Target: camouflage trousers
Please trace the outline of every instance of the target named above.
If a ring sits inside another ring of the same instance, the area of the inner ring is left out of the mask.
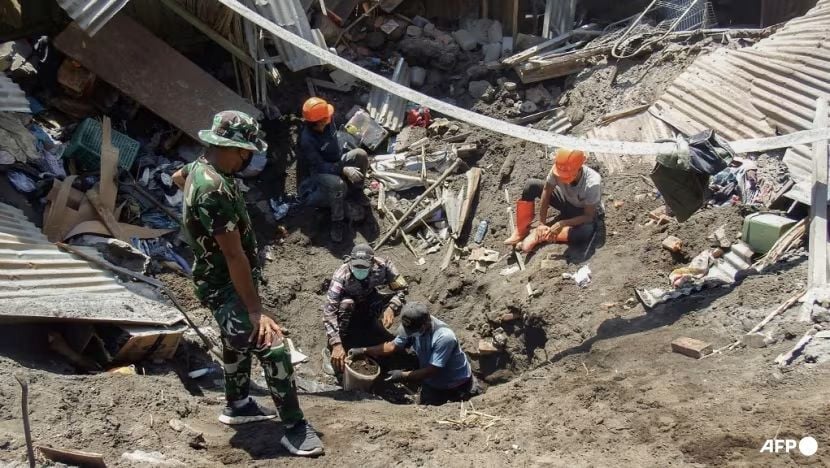
[[[233,293],[223,302],[211,305],[211,309],[220,329],[222,338],[226,399],[229,403],[247,398],[249,393],[252,356],[257,355],[265,374],[265,379],[281,419],[284,423],[292,423],[303,419],[304,415],[299,405],[290,352],[284,344],[271,347],[257,348],[255,343],[249,341],[253,329],[246,310],[237,295]]]

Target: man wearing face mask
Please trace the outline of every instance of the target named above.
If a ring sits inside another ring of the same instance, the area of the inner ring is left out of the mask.
[[[313,97],[304,102],[302,113],[305,123],[299,138],[300,155],[309,170],[314,187],[308,202],[311,206],[331,208],[330,237],[335,242],[341,242],[345,229],[345,206],[347,194],[360,205],[367,206],[371,203],[363,192],[365,176],[369,166],[368,154],[363,149],[357,148],[343,153],[332,118],[334,114],[334,107],[321,98]]]
[[[552,168],[546,180],[536,179],[529,179],[525,184],[522,195],[516,206],[516,226],[512,236],[503,242],[509,245],[520,245],[523,251],[528,253],[541,244],[551,242],[570,244],[577,244],[587,242],[593,234],[597,225],[596,221],[601,207],[602,177],[594,170],[584,165],[586,157],[583,151],[560,148],[556,151]],[[535,210],[534,206],[536,198],[540,198],[539,224],[535,229],[531,230]],[[548,226],[548,210],[551,206],[559,211],[558,221]]]
[[[426,405],[442,405],[450,401],[464,401],[480,393],[480,389],[472,373],[467,357],[460,347],[457,337],[447,324],[431,316],[425,304],[414,302],[405,305],[401,313],[401,325],[396,338],[385,343],[370,347],[354,348],[349,351],[349,357],[354,358],[364,355],[380,358],[403,352],[407,349],[412,349],[418,357],[419,368],[413,371],[391,370],[385,380],[389,382],[406,381],[421,383],[419,398],[420,403]]]
[[[393,322],[395,316],[399,313],[404,302],[407,290],[407,282],[390,260],[376,256],[368,244],[358,244],[353,249],[346,262],[336,270],[331,280],[323,310],[324,323],[329,345],[324,354],[329,359],[334,372],[342,374],[347,350],[355,347],[376,345],[390,340],[394,337],[387,329]],[[378,288],[386,285],[394,294],[390,299],[378,292]]]
[[[249,396],[252,354],[257,356],[264,370],[266,381],[286,430],[280,443],[294,455],[309,456],[323,454],[323,446],[311,425],[307,423],[299,404],[289,349],[283,344],[282,329],[277,323],[274,314],[263,307],[257,289],[261,274],[258,262],[255,236],[243,197],[232,176],[244,169],[250,161],[254,151],[265,151],[268,147],[261,137],[257,122],[246,114],[236,111],[225,111],[215,115],[211,129],[199,131],[199,137],[210,146],[204,156],[175,173],[172,179],[184,190],[183,231],[194,254],[193,277],[197,297],[210,308],[220,329],[223,348],[226,406],[218,418],[220,422],[231,425],[276,418],[275,412],[261,406]]]

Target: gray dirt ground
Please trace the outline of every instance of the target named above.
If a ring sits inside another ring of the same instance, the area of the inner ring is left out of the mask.
[[[765,349],[740,349],[698,361],[670,352],[669,342],[682,335],[709,341],[717,348],[730,343],[804,286],[806,259],[798,256],[732,288],[713,289],[647,311],[631,301],[634,287],[667,286],[669,272],[689,258],[672,258],[659,244],[668,233],[684,239],[690,257],[711,244],[707,237],[724,223],[733,239],[740,227],[738,208],[704,210],[682,225],[644,226],[649,211],[661,205],[650,184],[636,173],[605,178],[603,201],[607,210],[605,229],[585,259],[582,251],[569,252],[552,270],[540,269],[542,257],[561,250],[551,245],[530,257],[527,271],[506,278],[498,275],[506,260],[481,275],[463,260],[444,273],[436,271],[443,254],[430,255],[423,266],[399,243],[384,247],[378,254],[390,257],[411,281],[411,300],[429,301],[436,315],[453,326],[468,352],[501,325],[508,336],[506,353],[471,362],[489,390],[466,407],[497,418],[488,428],[486,416],[462,426],[447,422],[461,418],[459,405],[431,408],[394,404],[369,396],[336,392],[300,395],[307,416],[322,433],[328,454],[315,460],[289,459],[277,443],[282,431],[278,423],[263,423],[228,429],[214,419],[223,406],[220,376],[213,375],[192,381],[185,372],[204,366],[209,358],[191,336],[170,364],[145,365],[137,375],[76,375],[58,356],[43,352],[44,343],[11,336],[0,348],[0,462],[21,462],[25,456],[18,388],[11,373],[26,373],[31,381],[30,412],[35,443],[102,453],[111,466],[142,466],[122,460],[121,454],[135,450],[156,451],[187,466],[586,466],[830,466],[830,404],[827,397],[830,367],[802,365],[783,373],[772,362],[777,355],[790,349],[807,327],[795,320],[796,307],[770,325],[776,341]],[[287,143],[275,150],[279,160],[248,193],[261,244],[272,250],[275,260],[265,263],[264,301],[290,329],[296,344],[312,359],[298,368],[299,376],[324,382],[319,351],[325,342],[320,310],[325,291],[324,284],[353,244],[332,245],[318,225],[324,214],[306,210],[280,223],[289,232],[285,239],[255,203],[296,185],[294,158]],[[515,199],[527,178],[544,176],[550,163],[539,146],[479,132],[470,139],[486,150],[474,163],[485,170],[475,218],[492,222],[484,246],[508,254],[500,241],[508,235],[503,194],[496,177],[503,159],[511,152],[519,158],[511,178],[505,185]],[[568,97],[568,112],[582,112],[584,123],[631,104],[624,96],[651,91],[629,86],[623,69],[607,93],[590,97],[580,85]],[[817,456],[761,454],[760,447],[777,433],[783,438],[815,437],[821,444]],[[190,309],[200,327],[214,327],[208,313],[199,309],[185,277],[161,276]],[[593,282],[583,290],[561,275],[587,263],[593,271]],[[656,62],[647,76],[678,73],[683,67],[670,60]],[[355,225],[360,237],[373,237],[389,223]],[[297,130],[289,117],[278,131],[286,142]],[[191,448],[192,432],[203,432],[205,448]],[[499,318],[505,312],[515,312],[523,318],[503,325]],[[542,293],[529,299],[524,289],[527,279]],[[191,428],[177,433],[169,420],[178,419]],[[587,110],[600,101],[602,111]],[[663,86],[667,79],[643,86]],[[460,188],[463,176],[452,182]],[[343,108],[354,98],[344,97]]]

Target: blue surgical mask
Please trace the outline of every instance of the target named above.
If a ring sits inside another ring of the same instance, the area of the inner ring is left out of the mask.
[[[359,268],[351,267],[351,271],[354,276],[356,279],[361,281],[367,278],[369,274],[370,270],[369,268]]]

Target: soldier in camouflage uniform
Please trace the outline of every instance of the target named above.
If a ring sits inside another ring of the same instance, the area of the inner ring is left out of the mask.
[[[241,111],[224,111],[216,115],[211,129],[201,131],[198,136],[211,146],[203,157],[183,168],[173,176],[176,183],[184,189],[183,227],[194,254],[193,276],[197,297],[210,308],[219,326],[222,337],[227,406],[218,419],[225,424],[238,424],[275,418],[275,412],[262,407],[249,397],[252,354],[258,357],[264,370],[267,384],[286,429],[281,442],[292,454],[308,456],[323,454],[323,447],[313,428],[306,421],[299,405],[290,354],[283,342],[282,331],[271,312],[263,309],[256,286],[262,274],[258,262],[255,236],[243,197],[232,175],[241,171],[249,164],[254,152],[268,149],[255,120]]]

